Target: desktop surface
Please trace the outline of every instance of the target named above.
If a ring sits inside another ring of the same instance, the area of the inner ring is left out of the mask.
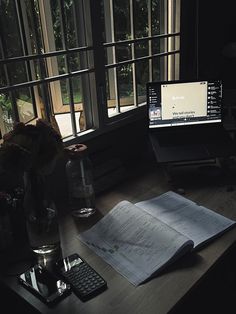
[[[173,188],[162,169],[156,163],[138,167],[126,181],[98,197],[97,202],[98,211],[91,219],[75,221],[68,212],[66,205],[62,208],[60,224],[62,253],[64,257],[77,251],[107,282],[108,289],[94,298],[86,302],[82,302],[73,293],[50,309],[38,299],[18,284],[15,276],[8,276],[6,271],[1,276],[1,281],[25,301],[41,313],[103,313],[107,314],[114,313],[122,313],[151,314],[157,313],[164,314],[174,310],[175,306],[182,300],[205,278],[207,274],[233,245],[236,239],[236,230],[232,229],[197,252],[184,257],[170,266],[158,276],[139,286],[135,287],[83,244],[77,239],[77,234],[88,229],[100,219],[115,205],[120,201],[124,199],[136,202],[159,195]],[[236,191],[228,191],[226,185],[214,184],[205,187],[188,185],[185,190],[185,197],[214,210],[232,219],[236,219],[235,203],[236,197]]]

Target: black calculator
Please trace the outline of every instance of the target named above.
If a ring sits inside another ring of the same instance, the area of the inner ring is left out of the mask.
[[[76,253],[71,255],[60,260],[56,264],[56,269],[68,284],[70,284],[73,291],[82,301],[86,301],[101,293],[103,291],[107,289],[107,282],[84,260]]]

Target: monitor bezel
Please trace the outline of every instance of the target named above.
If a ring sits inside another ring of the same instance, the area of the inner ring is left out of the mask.
[[[172,80],[154,81],[146,83],[146,91],[147,105],[148,125],[149,129],[163,129],[176,127],[180,128],[181,127],[183,128],[191,126],[206,125],[222,124],[222,109],[223,87],[223,83],[222,79],[216,78],[211,79],[207,78],[209,79],[198,79]],[[195,83],[198,82],[204,82],[211,83],[218,82],[221,84],[221,88],[220,109],[221,109],[220,114],[220,119],[212,120],[201,120],[193,122],[181,123],[165,123],[154,125],[150,125],[149,110],[149,86],[152,86],[153,84],[157,84],[160,86],[166,84],[172,84],[191,83]]]

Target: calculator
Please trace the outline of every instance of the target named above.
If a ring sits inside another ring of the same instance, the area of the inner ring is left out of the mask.
[[[68,256],[56,262],[55,267],[56,265],[56,270],[71,287],[73,292],[83,301],[86,301],[94,297],[102,292],[107,289],[107,282],[83,259],[76,253]]]

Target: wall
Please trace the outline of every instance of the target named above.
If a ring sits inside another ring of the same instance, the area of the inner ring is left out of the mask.
[[[197,79],[197,43],[196,38],[197,30],[197,26],[195,22],[197,19],[197,0],[191,0],[193,1],[185,0],[181,0],[181,26],[180,24],[181,31],[181,41],[180,48],[181,52],[180,59],[180,79]]]
[[[236,40],[236,12],[234,8],[235,0],[228,0],[224,2],[220,2],[212,0],[205,1],[199,0],[199,19],[198,26],[199,40],[198,50],[199,60],[199,77],[203,77],[222,78],[224,83],[225,88],[236,88],[236,77],[235,73],[236,69],[236,59],[226,58],[223,53],[224,47],[229,43]]]

